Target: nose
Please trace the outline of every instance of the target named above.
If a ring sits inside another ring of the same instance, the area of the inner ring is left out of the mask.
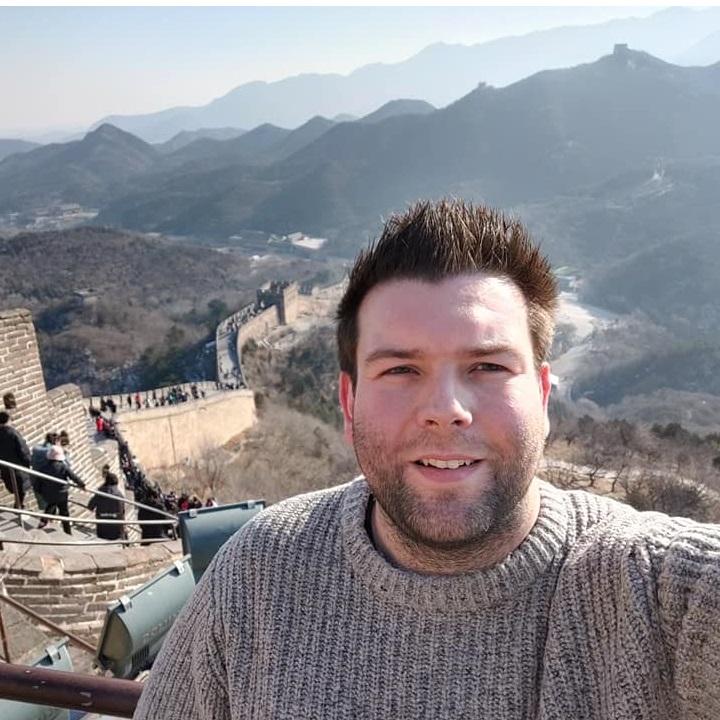
[[[459,427],[467,427],[472,423],[473,418],[468,399],[463,392],[456,378],[448,376],[436,379],[423,398],[418,408],[418,422],[424,428],[436,427],[443,428],[454,426]]]

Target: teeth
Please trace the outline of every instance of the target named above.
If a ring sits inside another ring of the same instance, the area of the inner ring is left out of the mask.
[[[429,466],[442,469],[456,469],[462,466],[470,465],[475,461],[471,460],[453,460],[423,459],[420,462],[425,466]]]

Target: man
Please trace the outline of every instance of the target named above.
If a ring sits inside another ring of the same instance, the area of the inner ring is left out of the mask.
[[[43,494],[47,504],[45,512],[52,515],[59,513],[60,516],[69,517],[68,498],[69,500],[68,485],[70,481],[81,488],[85,489],[85,484],[70,468],[67,464],[63,449],[58,445],[54,445],[47,451],[47,474],[63,481],[61,483],[46,479],[43,485]],[[67,520],[62,520],[62,528],[66,534],[72,534],[71,523]]]
[[[137,719],[342,718],[444,718],[621,720],[720,717],[720,692],[716,669],[720,654],[720,529],[644,512],[583,492],[562,492],[534,477],[548,430],[549,365],[557,292],[551,269],[519,224],[493,211],[456,202],[422,203],[388,222],[378,243],[357,259],[338,312],[340,395],[346,430],[365,476],[346,485],[280,502],[244,526],[218,553],[162,649],[137,708]]]
[[[31,450],[31,468],[42,473],[47,473],[48,453],[52,446],[60,443],[60,437],[57,433],[51,432],[45,435],[44,444],[33,446]],[[44,513],[48,502],[45,497],[45,488],[53,482],[40,477],[32,476],[32,485],[39,511]],[[48,523],[47,519],[43,518],[39,521],[38,529],[43,529]]]
[[[137,513],[138,520],[143,521],[153,521],[162,520],[166,517],[164,512],[157,512],[150,508],[155,508],[156,510],[165,511],[165,503],[161,492],[159,488],[151,485],[145,481],[140,484],[141,490],[136,489],[135,498],[137,501],[149,507],[139,507]],[[143,541],[165,538],[169,529],[172,528],[172,523],[167,525],[159,524],[147,524],[141,525],[141,537]],[[141,542],[141,545],[148,545],[148,542]]]
[[[118,486],[119,482],[117,475],[111,472],[109,464],[105,464],[102,469],[103,484],[99,487],[98,491],[115,497],[108,497],[96,494],[89,501],[88,508],[95,513],[97,519],[123,520],[125,516],[125,507],[124,498]],[[125,539],[126,535],[124,526],[119,524],[112,523],[108,524],[98,524],[96,528],[97,538],[111,540]]]
[[[12,463],[26,467],[30,467],[31,454],[24,438],[10,423],[11,419],[9,413],[3,410],[0,414],[0,460]],[[3,465],[0,469],[0,475],[7,491],[13,495],[15,508],[23,509],[27,480],[27,476],[22,472]]]

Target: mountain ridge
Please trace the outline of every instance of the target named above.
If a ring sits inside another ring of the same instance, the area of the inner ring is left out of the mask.
[[[108,121],[154,142],[165,141],[180,130],[192,130],[202,126],[226,125],[252,127],[267,122],[286,127],[297,127],[316,114],[333,117],[341,113],[363,116],[388,101],[401,97],[422,99],[440,108],[464,95],[480,82],[498,86],[505,86],[545,68],[567,67],[591,60],[616,43],[625,42],[671,60],[714,30],[720,30],[720,7],[701,10],[679,8],[661,11],[646,18],[625,18],[592,25],[561,27],[469,45],[435,43],[400,63],[374,63],[360,67],[345,75],[334,73],[306,73],[272,82],[252,81],[238,86],[205,105],[177,107],[141,115],[109,116],[98,122]],[[679,46],[679,37],[687,38],[686,45]]]

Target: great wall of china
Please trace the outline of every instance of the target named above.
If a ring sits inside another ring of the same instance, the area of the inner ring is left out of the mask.
[[[218,447],[255,423],[254,394],[245,381],[240,360],[242,348],[250,338],[261,342],[269,333],[295,323],[303,300],[306,312],[315,300],[300,297],[296,283],[273,283],[258,290],[256,300],[222,321],[216,331],[218,382],[184,383],[182,389],[187,393],[194,383],[198,399],[154,407],[153,398],[167,397],[170,387],[140,390],[141,410],[134,403],[136,391],[129,392],[134,406],[127,407],[127,394],[111,396],[117,404],[116,424],[135,455],[147,469],[176,465],[196,457],[210,447]],[[0,592],[5,592],[78,635],[94,641],[101,627],[107,604],[144,582],[182,555],[179,540],[168,544],[143,547],[36,547],[8,542],[0,546]],[[48,390],[45,385],[34,325],[29,310],[0,310],[0,396],[12,399],[12,422],[31,446],[40,443],[48,431],[67,430],[71,439],[70,455],[73,467],[92,491],[101,484],[100,468],[106,463],[119,474],[117,442],[98,436],[87,409],[99,406],[100,398],[84,398],[76,385],[65,385]],[[2,608],[14,660],[26,656],[43,642],[43,633],[12,609]],[[34,519],[17,523],[17,516],[0,512],[0,531],[5,538],[39,537]],[[12,497],[0,484],[0,505],[12,506]],[[73,504],[71,513],[75,518],[90,517],[88,510]],[[31,492],[26,499],[26,508],[37,510]],[[316,305],[324,310],[327,302],[321,298]],[[61,535],[58,530],[50,534],[56,539]],[[92,537],[92,527],[83,537]]]

